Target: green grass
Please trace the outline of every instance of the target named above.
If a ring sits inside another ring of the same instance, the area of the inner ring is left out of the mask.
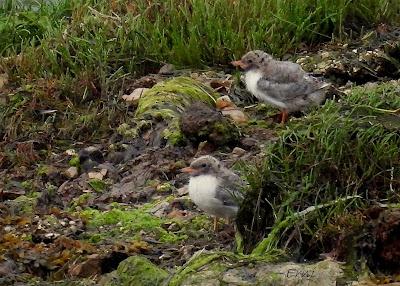
[[[300,43],[312,44],[330,40],[332,35],[341,36],[347,31],[345,26],[354,23],[359,27],[375,25],[381,22],[396,23],[400,22],[400,2],[391,0],[379,1],[375,0],[345,1],[313,0],[301,1],[278,0],[264,1],[225,0],[209,1],[195,0],[181,1],[176,0],[162,1],[92,0],[26,1],[8,0],[0,3],[0,73],[7,73],[11,87],[21,87],[7,95],[10,104],[0,106],[0,136],[14,140],[20,134],[38,134],[54,128],[59,131],[57,137],[61,139],[72,138],[82,140],[89,135],[96,138],[109,135],[105,129],[117,127],[126,112],[121,112],[116,100],[124,91],[124,79],[157,70],[165,61],[182,66],[198,67],[224,65],[251,49],[263,49],[280,57],[290,50],[295,51]],[[58,112],[49,116],[37,115],[38,110],[54,109]]]
[[[95,70],[103,84],[115,73],[143,71],[144,66],[158,65],[158,62],[166,61],[182,65],[196,66],[222,64],[242,55],[247,50],[255,48],[264,49],[279,56],[303,42],[311,43],[330,39],[332,34],[341,35],[346,25],[356,21],[359,26],[381,23],[381,21],[398,22],[400,4],[396,1],[361,0],[356,2],[341,0],[299,1],[279,0],[263,1],[259,0],[247,1],[241,0],[231,1],[227,0],[207,1],[196,0],[184,1],[173,0],[167,1],[99,1],[79,0],[69,1],[61,0],[54,4],[43,4],[36,7],[35,11],[28,5],[19,5],[12,1],[7,1],[0,9],[1,27],[0,55],[11,56],[22,51],[22,56],[36,58],[21,64],[26,70],[42,76],[66,74],[78,75],[85,70],[90,71]]]

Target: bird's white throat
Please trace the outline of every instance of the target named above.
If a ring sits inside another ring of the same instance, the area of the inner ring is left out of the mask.
[[[192,200],[197,204],[210,198],[214,198],[216,190],[219,184],[219,181],[216,176],[210,175],[198,175],[200,176],[191,177],[189,183],[189,194]]]
[[[262,78],[262,74],[260,71],[256,70],[250,70],[245,73],[245,81],[247,89],[254,95],[257,97],[259,96],[257,94],[259,93],[257,85],[258,81]]]
[[[245,82],[247,90],[253,94],[256,98],[262,101],[266,101],[273,105],[278,107],[281,108],[286,108],[286,104],[276,99],[269,96],[258,88],[258,82],[263,76],[262,72],[258,70],[250,70],[245,73]]]

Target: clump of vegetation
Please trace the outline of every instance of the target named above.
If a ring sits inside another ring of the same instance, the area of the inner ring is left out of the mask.
[[[267,237],[255,249],[253,253],[259,255],[266,251],[283,245],[300,247],[300,257],[310,240],[323,241],[324,237],[316,237],[318,232],[334,220],[351,212],[365,208],[377,201],[388,203],[399,203],[400,199],[395,191],[400,189],[400,155],[398,151],[400,144],[400,126],[390,123],[398,121],[399,115],[392,112],[400,107],[400,100],[398,96],[399,82],[381,84],[377,88],[365,87],[356,88],[346,97],[342,98],[341,102],[327,101],[323,107],[312,112],[302,119],[293,119],[286,129],[281,132],[279,141],[267,148],[265,161],[260,168],[247,168],[250,183],[257,189],[263,192],[256,191],[252,200],[259,204],[254,207],[259,215],[260,200],[268,201],[268,213],[263,213],[262,220],[269,219],[262,224]],[[321,242],[319,253],[332,251],[329,244],[325,250]],[[354,225],[361,221],[355,218]],[[255,214],[253,209],[248,211]],[[256,237],[253,233],[252,240]],[[271,228],[267,232],[265,228]]]
[[[103,281],[102,285],[137,285],[144,286],[161,285],[164,280],[168,278],[168,273],[160,268],[159,268],[144,257],[138,256],[131,256],[120,263],[116,271],[109,274],[107,278]]]
[[[139,209],[125,209],[117,205],[112,209],[104,212],[93,209],[86,209],[81,212],[81,216],[85,218],[88,222],[88,227],[93,228],[103,227],[107,230],[103,232],[103,238],[122,237],[133,239],[138,238],[138,232],[142,230],[153,234],[160,242],[173,243],[186,239],[187,235],[183,233],[176,233],[166,230],[161,226],[168,221],[167,220],[153,216],[146,211],[146,207]]]

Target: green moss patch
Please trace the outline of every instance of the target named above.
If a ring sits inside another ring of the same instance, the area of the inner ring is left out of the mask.
[[[168,273],[155,265],[145,258],[140,256],[131,256],[120,263],[116,271],[113,272],[103,281],[102,285],[108,286],[115,285],[128,285],[147,286],[151,286],[162,285],[163,281],[168,277]]]
[[[85,209],[80,215],[87,219],[89,228],[94,228],[103,227],[107,230],[103,233],[104,237],[135,238],[139,231],[143,230],[152,235],[161,242],[174,243],[186,239],[187,235],[183,233],[176,233],[165,230],[162,226],[168,220],[156,217],[146,212],[146,208],[140,209],[126,209],[118,206],[108,211],[101,211],[93,209]]]

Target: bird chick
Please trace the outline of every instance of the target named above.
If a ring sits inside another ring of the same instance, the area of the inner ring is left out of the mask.
[[[231,62],[233,65],[241,68],[245,71],[244,79],[247,90],[255,96],[258,100],[266,102],[281,109],[281,123],[284,123],[287,119],[289,112],[300,111],[312,105],[320,105],[325,98],[327,87],[331,86],[330,85],[312,76],[304,71],[299,64],[291,62],[274,60],[272,56],[265,52],[258,50],[247,52],[240,60]]]
[[[209,214],[214,216],[214,231],[217,227],[217,217],[221,217],[228,220],[236,218],[237,213],[239,209],[239,205],[243,198],[241,190],[245,184],[243,180],[236,174],[223,166],[219,160],[211,156],[208,155],[197,158],[189,166],[180,171],[190,174],[189,186],[189,195],[193,202],[202,210]]]

